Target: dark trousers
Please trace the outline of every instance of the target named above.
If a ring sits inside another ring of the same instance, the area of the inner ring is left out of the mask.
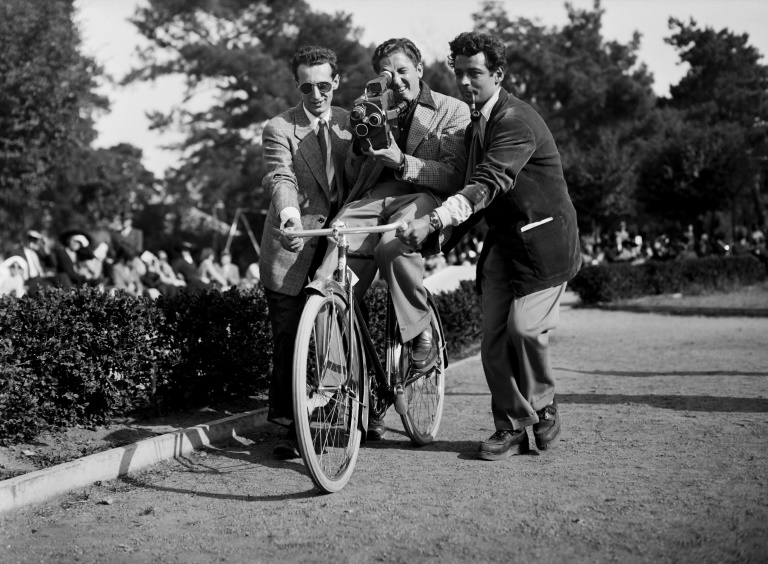
[[[306,300],[306,295],[303,291],[293,296],[265,288],[265,295],[268,307],[273,340],[273,364],[269,388],[269,403],[268,420],[284,426],[291,427],[293,422],[292,375],[294,346],[300,320]],[[308,278],[312,278],[326,250],[326,239],[321,239],[315,251]]]

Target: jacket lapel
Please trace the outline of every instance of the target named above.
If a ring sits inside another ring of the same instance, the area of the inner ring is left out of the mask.
[[[406,154],[413,155],[417,147],[426,137],[433,126],[433,122],[436,116],[436,111],[429,106],[421,104],[417,104],[412,121],[406,145]]]

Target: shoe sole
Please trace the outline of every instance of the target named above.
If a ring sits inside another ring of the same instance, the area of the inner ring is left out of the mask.
[[[503,460],[513,456],[526,454],[530,451],[530,447],[526,444],[522,444],[511,448],[501,453],[493,453],[481,451],[478,451],[477,457],[482,460],[493,461]]]

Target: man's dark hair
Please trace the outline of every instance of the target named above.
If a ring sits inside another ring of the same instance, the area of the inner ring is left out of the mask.
[[[464,32],[455,37],[452,41],[449,42],[450,52],[448,59],[449,64],[453,69],[456,57],[462,55],[467,57],[471,57],[481,52],[485,54],[487,68],[492,72],[498,69],[504,69],[506,61],[505,54],[505,46],[500,40],[488,34],[473,32]]]
[[[328,63],[331,67],[333,77],[338,73],[337,62],[337,56],[335,52],[329,49],[313,45],[301,46],[294,55],[291,62],[291,66],[294,77],[298,82],[298,67],[301,65],[313,66]]]
[[[379,45],[375,50],[371,60],[374,70],[378,74],[380,71],[380,63],[381,59],[397,52],[403,52],[413,63],[416,67],[422,60],[421,52],[412,41],[406,38],[392,38]]]

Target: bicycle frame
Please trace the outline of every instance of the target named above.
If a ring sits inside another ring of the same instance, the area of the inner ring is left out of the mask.
[[[378,392],[386,391],[385,400],[389,406],[394,402],[395,397],[394,386],[403,383],[393,383],[391,375],[397,371],[394,348],[396,336],[395,325],[396,321],[390,295],[387,296],[386,357],[383,366],[355,296],[352,283],[347,266],[348,250],[347,234],[356,233],[381,233],[399,228],[403,228],[407,225],[403,222],[374,227],[346,227],[342,222],[336,222],[330,229],[300,230],[287,231],[286,234],[301,237],[332,236],[336,238],[338,253],[336,279],[323,279],[310,282],[304,290],[309,294],[315,293],[323,295],[335,293],[341,297],[349,304],[349,321],[351,328],[359,330],[363,343],[363,349],[373,371]],[[368,420],[368,412],[371,408],[369,398],[360,398],[364,408],[363,427],[367,432]],[[347,358],[348,365],[352,359]]]
[[[432,331],[439,345],[439,359],[429,370],[418,372],[413,368],[408,343],[401,342],[391,294],[387,292],[387,314],[384,358],[380,357],[355,296],[347,262],[348,244],[346,235],[352,233],[381,233],[405,227],[403,222],[383,226],[348,228],[338,222],[330,229],[285,231],[286,235],[299,237],[334,236],[338,252],[338,269],[333,279],[317,279],[305,288],[308,298],[299,326],[294,349],[293,402],[299,448],[311,478],[321,490],[331,493],[343,488],[353,472],[360,446],[368,430],[369,416],[381,417],[393,403],[413,444],[423,446],[434,440],[441,421],[444,393],[445,343],[440,318],[432,298],[428,295]]]

